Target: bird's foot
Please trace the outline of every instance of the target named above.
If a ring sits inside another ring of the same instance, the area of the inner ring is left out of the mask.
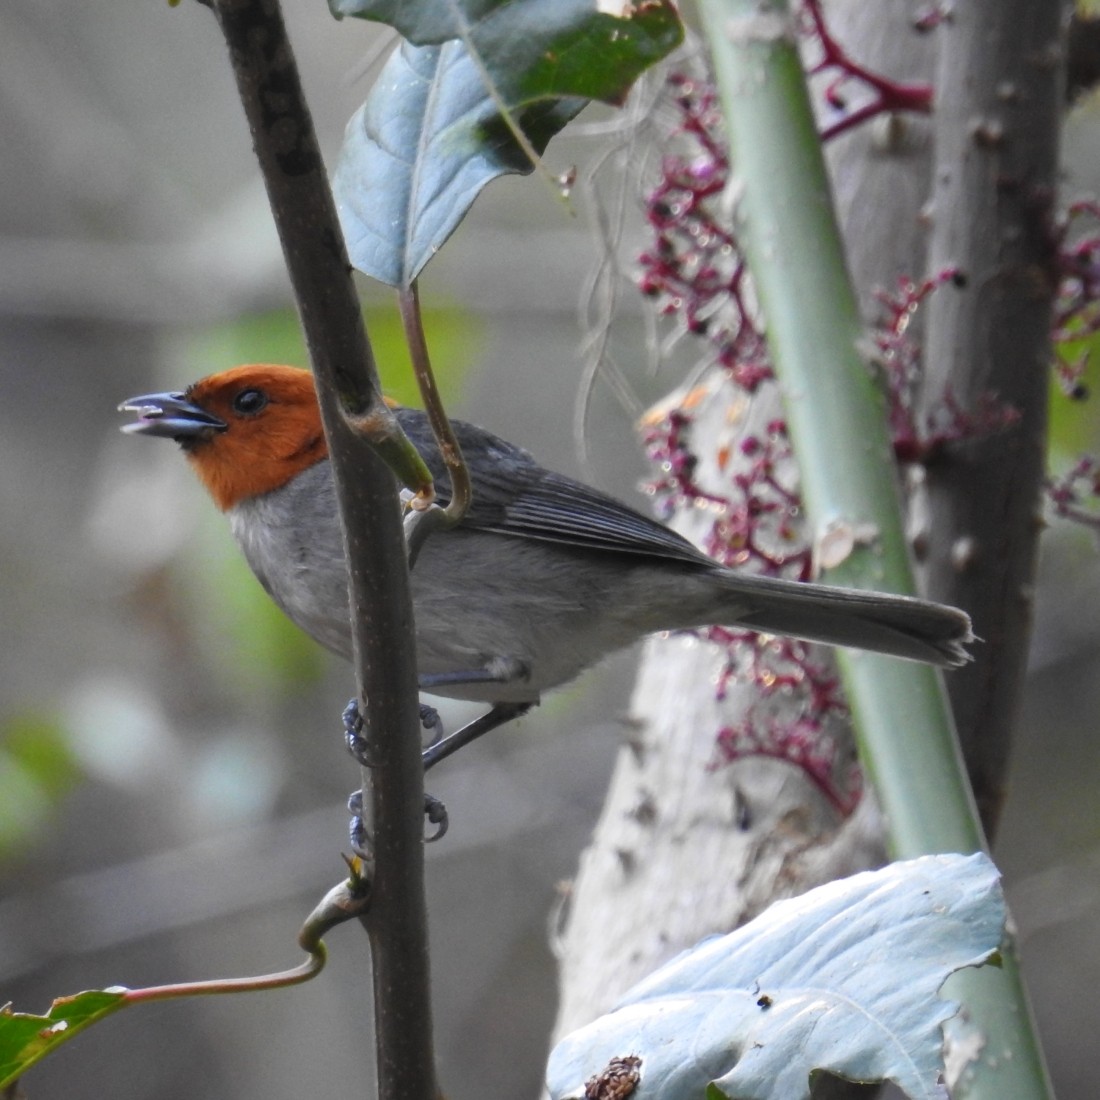
[[[444,739],[444,729],[442,720],[437,709],[421,702],[419,706],[419,711],[421,726],[430,736],[426,746],[430,747],[435,745]]]
[[[348,798],[347,807],[351,816],[349,824],[349,839],[355,853],[367,860],[372,859],[370,836],[363,817],[363,797],[361,789],[356,789]],[[424,799],[424,813],[428,824],[435,826],[435,831],[425,838],[428,843],[441,839],[447,832],[449,825],[449,816],[445,805],[441,800],[425,792]]]
[[[357,762],[366,767],[374,766],[367,752],[367,742],[363,735],[363,722],[357,698],[352,698],[342,713],[345,742],[349,752]],[[434,746],[444,739],[444,729],[442,721],[437,709],[425,703],[419,703],[419,716],[422,727],[431,735],[427,743],[428,748]]]
[[[357,698],[352,698],[342,712],[342,719],[345,741],[348,751],[358,763],[365,767],[372,767],[373,765],[368,756],[366,739],[362,736],[363,728],[363,722]]]
[[[355,789],[347,799],[347,808],[351,816],[349,823],[349,838],[353,851],[363,859],[370,860],[371,856],[370,836],[363,818],[363,793],[361,789]]]
[[[425,803],[424,812],[428,823],[437,827],[435,831],[426,837],[426,841],[430,843],[441,839],[447,832],[449,825],[449,817],[445,804],[439,799],[426,792],[424,796]]]

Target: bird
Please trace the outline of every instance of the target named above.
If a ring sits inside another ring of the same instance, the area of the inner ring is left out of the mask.
[[[652,633],[721,625],[887,654],[946,667],[964,664],[973,638],[969,618],[962,610],[914,597],[835,587],[738,571],[719,564],[671,529],[603,492],[542,466],[526,450],[474,425],[454,419],[453,426],[471,476],[473,502],[458,525],[430,534],[410,575],[420,687],[433,694],[490,704],[490,712],[424,753],[426,767],[488,730],[529,709],[545,692],[571,681],[602,658]],[[133,396],[118,407],[136,416],[122,431],[174,440],[218,508],[227,515],[232,533],[255,577],[285,614],[322,646],[348,659],[351,655],[347,566],[333,478],[312,374],[284,365],[250,364],[211,374],[181,391]],[[432,471],[438,501],[449,500],[449,477],[423,410],[396,406],[395,416]]]

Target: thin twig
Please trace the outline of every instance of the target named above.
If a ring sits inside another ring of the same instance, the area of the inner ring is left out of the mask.
[[[459,442],[446,413],[431,365],[421,314],[417,281],[413,280],[410,285],[399,290],[399,306],[413,368],[432,430],[451,481],[451,499],[443,511],[446,526],[457,524],[468,510],[472,497],[472,490],[469,471],[462,454]]]

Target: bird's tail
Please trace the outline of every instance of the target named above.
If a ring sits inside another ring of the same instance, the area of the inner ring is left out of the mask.
[[[969,616],[960,609],[918,598],[798,582],[721,570],[718,577],[732,608],[740,610],[734,621],[759,632],[787,635],[823,644],[858,648],[947,667],[961,666],[972,659],[965,647],[974,640]]]

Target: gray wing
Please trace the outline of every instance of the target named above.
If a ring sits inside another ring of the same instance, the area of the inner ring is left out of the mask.
[[[564,543],[594,550],[673,559],[699,564],[708,560],[691,544],[673,531],[598,490],[558,474],[546,472],[540,479],[531,483],[505,507],[503,523],[491,525],[492,529],[508,534]]]
[[[480,428],[461,421],[452,421],[464,455],[480,457],[472,505],[462,524],[511,536],[559,543],[590,550],[677,560],[700,566],[710,560],[685,539],[663,525],[610,496],[573,479],[542,468],[528,452]],[[450,499],[449,480],[422,411],[399,409],[398,418],[426,460],[432,472],[441,503]]]

